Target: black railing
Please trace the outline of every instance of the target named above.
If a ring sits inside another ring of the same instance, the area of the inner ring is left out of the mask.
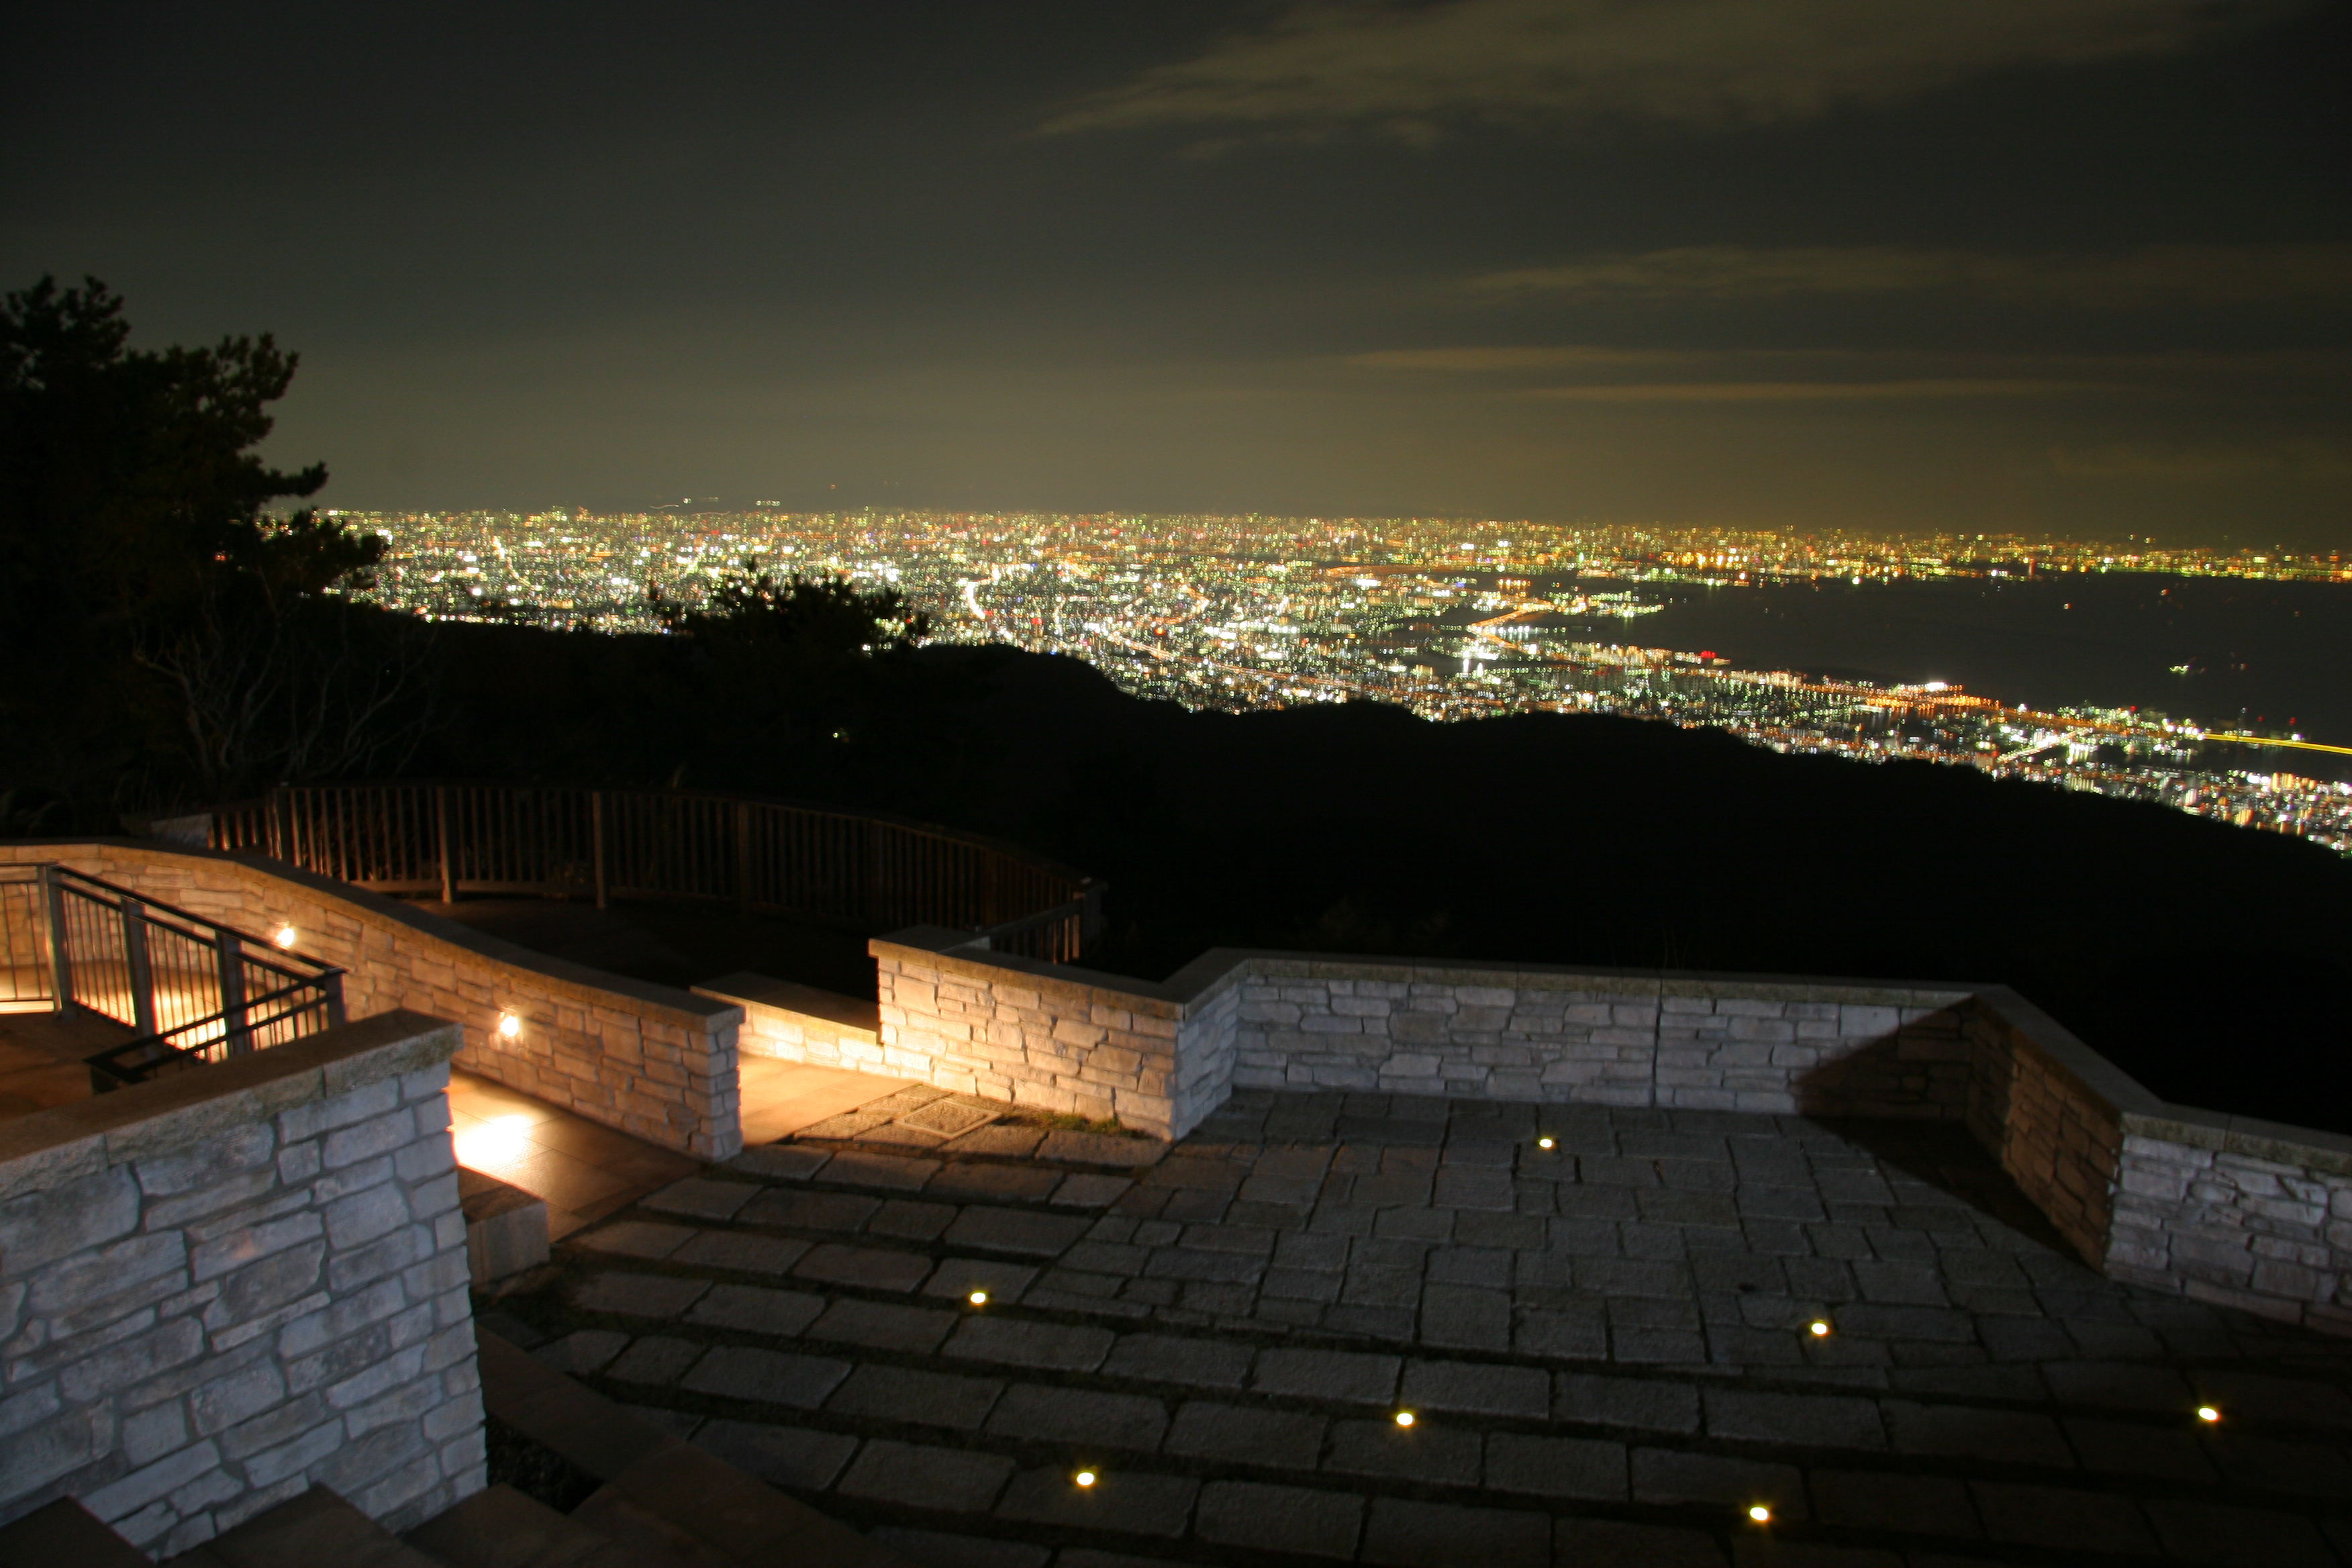
[[[341,971],[97,878],[52,864],[28,868],[30,880],[13,878],[0,887],[33,889],[32,907],[20,921],[16,902],[5,903],[0,955],[13,975],[43,971],[42,994],[58,1013],[79,1008],[131,1028],[134,1038],[87,1058],[97,1091],[290,1041],[342,1022]]]
[[[1082,898],[986,929],[981,933],[988,939],[990,951],[1051,963],[1075,963],[1081,955],[1093,913],[1088,898]]]
[[[305,869],[382,892],[453,898],[469,893],[609,900],[677,899],[735,904],[739,910],[869,927],[924,923],[971,930],[1050,919],[1067,930],[1039,941],[1069,959],[1100,931],[1103,885],[1067,868],[974,835],[908,820],[755,797],[701,793],[458,783],[289,785],[211,812],[210,845],[218,849],[259,851]]]
[[[53,1006],[56,993],[53,963],[49,947],[42,865],[0,865],[0,1005],[20,1012],[35,1005]]]

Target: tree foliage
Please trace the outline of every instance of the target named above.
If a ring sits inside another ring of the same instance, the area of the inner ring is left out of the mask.
[[[390,713],[417,689],[418,640],[329,595],[364,582],[383,546],[310,510],[279,517],[272,507],[316,494],[327,479],[321,464],[285,472],[257,454],[298,363],[268,336],[226,338],[212,347],[133,350],[121,300],[95,279],[68,289],[47,278],[0,300],[0,649],[12,677],[0,684],[0,737],[9,750],[9,784],[79,802],[86,818],[100,797],[117,806],[242,789],[271,776],[335,769],[383,750]]]

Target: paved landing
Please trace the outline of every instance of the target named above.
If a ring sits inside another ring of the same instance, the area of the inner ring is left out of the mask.
[[[62,1016],[47,1012],[0,1011],[0,1121],[79,1100],[92,1093],[89,1069],[82,1059],[88,1055],[131,1038],[131,1032],[107,1020],[83,1014]]]
[[[919,1157],[803,1137],[654,1192],[559,1248],[560,1279],[509,1302],[548,1357],[732,1461],[939,1568],[1129,1568],[1150,1563],[1799,1564],[1849,1568],[2163,1562],[2336,1568],[2352,1560],[2352,1344],[2106,1280],[2065,1256],[1966,1138],[1935,1127],[1706,1113],[1549,1109],[1371,1096],[1244,1094],[1155,1165],[1125,1173],[1078,1160],[941,1149]]]

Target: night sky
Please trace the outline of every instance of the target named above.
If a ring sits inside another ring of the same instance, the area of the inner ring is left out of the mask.
[[[1112,5],[956,2],[934,5],[50,5],[17,14],[0,68],[0,284],[95,273],[125,293],[142,344],[268,330],[303,356],[271,453],[330,465],[326,504],[352,507],[749,505],[1459,514],[1594,521],[2151,532],[2162,542],[2352,548],[2352,3],[2172,0],[1482,0]]]

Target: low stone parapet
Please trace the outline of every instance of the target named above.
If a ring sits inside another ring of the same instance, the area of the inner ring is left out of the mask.
[[[1182,1137],[1237,1088],[1363,1091],[1539,1102],[1947,1121],[1966,1125],[2081,1258],[2116,1277],[2322,1328],[2352,1333],[2352,1140],[2167,1104],[2006,986],[1577,969],[1215,950],[1159,984],[995,954],[971,934],[919,927],[876,939],[882,1050],[901,1075],[995,1098],[1119,1120],[1163,1137]]]
[[[0,1124],[0,1523],[68,1495],[142,1550],[169,1556],[315,1484],[329,1487],[395,1531],[423,1521],[485,1486],[484,1437],[461,1212],[445,1088],[459,1030],[437,1019],[395,1011],[299,1041]]]

